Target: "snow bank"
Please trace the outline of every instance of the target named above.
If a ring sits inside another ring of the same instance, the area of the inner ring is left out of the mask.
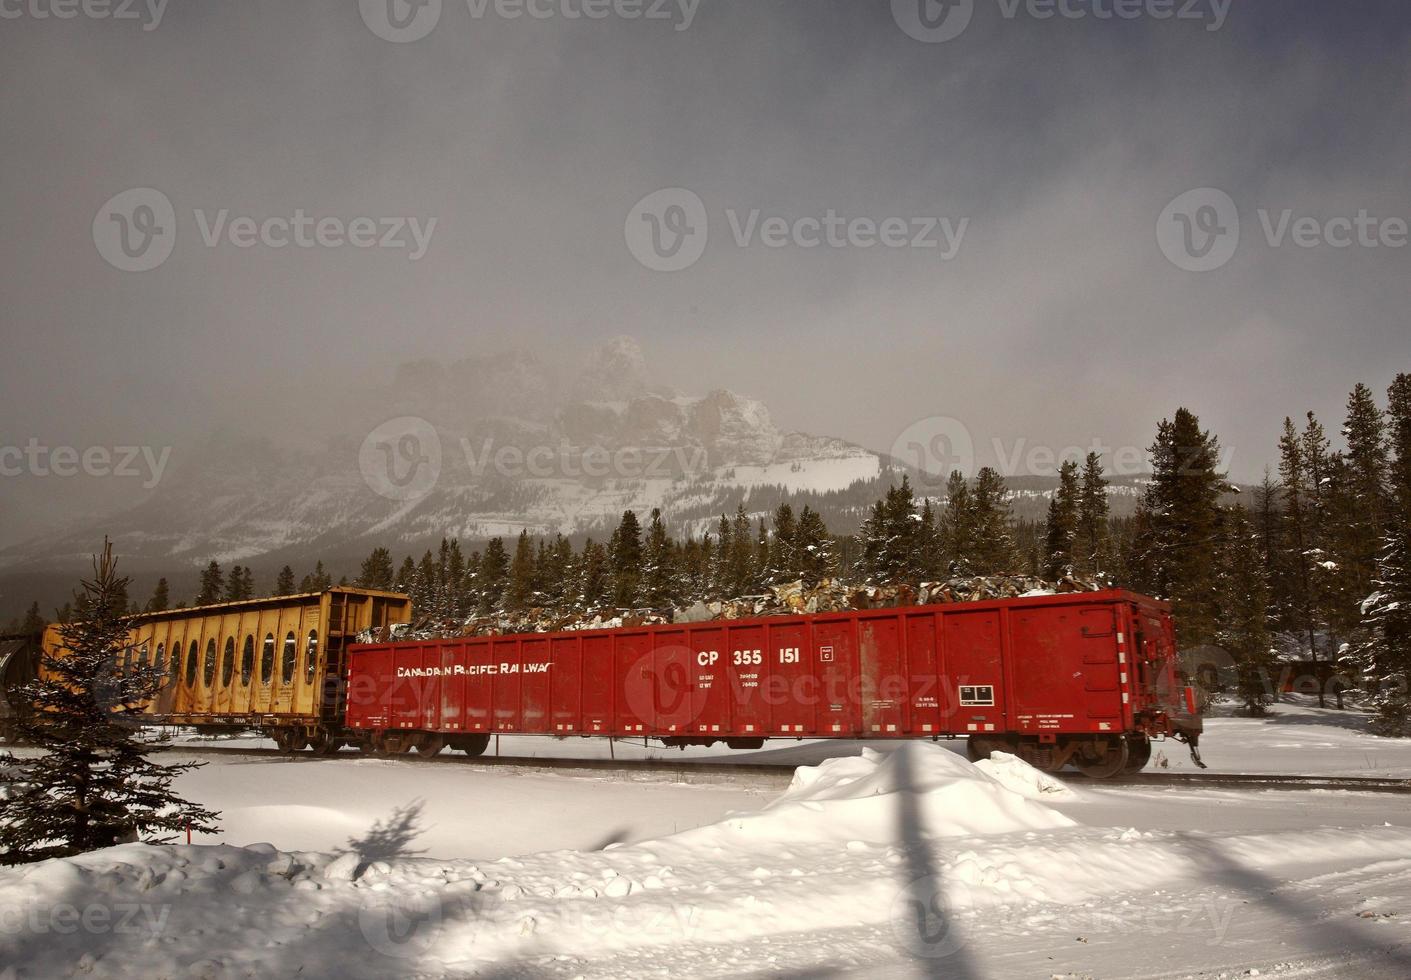
[[[1008,789],[1029,799],[1040,800],[1067,800],[1076,798],[1076,794],[1061,781],[1035,768],[1013,754],[994,750],[989,758],[976,763],[975,767],[997,781]]]
[[[693,832],[704,837],[726,832],[753,838],[785,841],[894,843],[900,840],[983,836],[1074,827],[1074,820],[1038,802],[1041,791],[1021,792],[1008,785],[1037,785],[1012,766],[1001,769],[1001,779],[944,748],[927,742],[905,742],[887,755],[865,748],[860,756],[830,759],[815,767],[799,767],[790,788],[760,813],[737,817]],[[1015,758],[1018,767],[1030,768]]]

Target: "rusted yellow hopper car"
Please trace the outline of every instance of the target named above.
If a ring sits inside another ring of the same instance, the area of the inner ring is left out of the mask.
[[[152,724],[192,726],[204,732],[260,731],[290,750],[311,746],[315,751],[333,752],[342,744],[347,646],[361,630],[409,621],[411,600],[401,594],[338,586],[322,592],[257,599],[135,615],[127,657],[130,663],[156,666],[167,678],[159,697],[146,709]],[[63,654],[58,626],[48,627],[43,638],[46,652]]]

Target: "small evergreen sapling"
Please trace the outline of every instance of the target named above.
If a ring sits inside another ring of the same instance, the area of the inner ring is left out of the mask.
[[[24,758],[0,756],[0,785],[6,790],[0,804],[0,863],[15,864],[77,854],[139,839],[163,844],[185,829],[212,833],[218,814],[175,795],[172,781],[200,764],[161,765],[146,758],[137,720],[144,704],[157,695],[164,681],[161,671],[138,659],[124,671],[119,668],[131,658],[130,623],[124,619],[127,579],[118,577],[110,543],[105,540],[102,553],[94,558],[94,578],[83,582],[73,620],[60,627],[64,653],[43,658],[44,677],[19,689],[34,711],[18,723],[19,735],[43,754]]]

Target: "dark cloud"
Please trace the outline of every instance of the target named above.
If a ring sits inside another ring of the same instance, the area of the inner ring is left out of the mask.
[[[1269,458],[1280,418],[1312,408],[1334,420],[1354,381],[1383,386],[1405,365],[1408,250],[1269,248],[1257,239],[1256,209],[1411,217],[1408,19],[1402,3],[1239,2],[1218,32],[1199,22],[1005,19],[996,0],[979,0],[971,28],[947,44],[920,44],[897,29],[886,2],[704,2],[688,31],[660,22],[474,19],[463,0],[447,0],[435,31],[411,45],[379,40],[349,2],[173,3],[158,25],[22,17],[0,23],[3,309],[6,356],[0,366],[2,441],[91,444],[191,442],[219,423],[309,438],[333,428],[327,392],[391,376],[395,363],[527,345],[569,359],[622,332],[640,338],[656,381],[691,391],[723,384],[765,399],[783,426],[840,435],[884,451],[913,418],[939,413],[963,419],[983,446],[995,437],[1051,445],[1148,443],[1157,418],[1189,403],[1232,446],[1235,476],[1253,480]],[[940,216],[970,219],[960,255],[948,263],[923,250],[734,247],[724,209],[784,216]],[[425,258],[373,250],[203,247],[193,209],[253,216],[415,216],[439,221]],[[1201,185],[1226,189],[1242,210],[1246,240],[1228,267],[1200,276],[1174,268],[1155,246],[1155,218],[1175,195]],[[624,217],[645,193],[677,185],[697,192],[710,210],[712,241],[700,263],[679,274],[650,273],[623,243]],[[154,272],[123,274],[102,261],[90,236],[98,206],[130,186],[161,189],[178,212],[177,250]],[[100,507],[131,488],[9,481],[0,515],[0,542],[41,521]]]

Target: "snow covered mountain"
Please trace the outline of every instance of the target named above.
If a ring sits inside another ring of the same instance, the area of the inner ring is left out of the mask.
[[[192,569],[211,559],[265,565],[288,560],[298,568],[315,557],[354,559],[381,545],[399,552],[418,550],[448,535],[468,540],[516,534],[588,533],[602,537],[629,507],[643,513],[660,506],[680,531],[731,509],[754,487],[783,487],[790,493],[828,493],[878,479],[884,462],[879,455],[837,439],[779,430],[764,403],[722,389],[689,396],[649,385],[641,350],[628,338],[618,338],[599,351],[574,378],[560,379],[528,353],[479,356],[452,363],[420,362],[400,366],[388,386],[358,392],[347,412],[346,432],[317,449],[289,449],[269,440],[216,432],[200,448],[174,453],[169,470],[148,500],[133,508],[0,553],[0,575],[78,566],[106,532],[131,569]],[[408,490],[398,484],[408,476],[417,482]]]

